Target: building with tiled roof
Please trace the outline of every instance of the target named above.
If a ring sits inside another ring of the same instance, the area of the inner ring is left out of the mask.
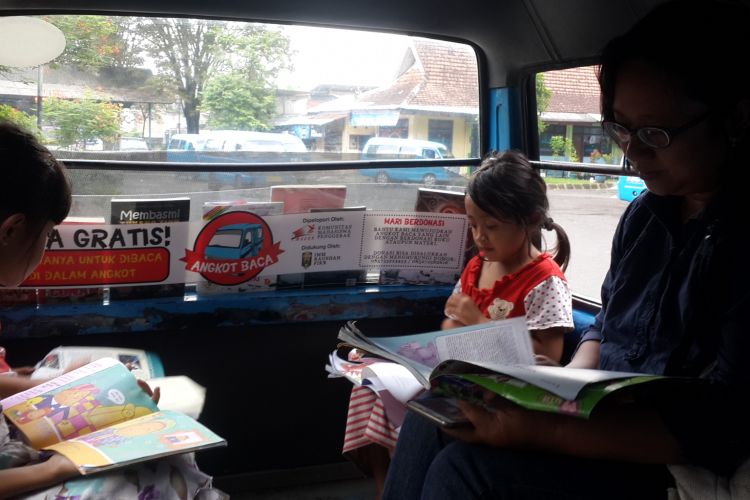
[[[298,132],[301,127],[307,127],[307,142],[311,149],[328,151],[359,152],[370,137],[396,137],[436,141],[445,144],[457,156],[469,156],[477,152],[468,150],[475,141],[471,140],[478,116],[477,62],[474,52],[467,46],[422,39],[413,39],[392,82],[388,85],[320,104],[309,109],[306,115],[288,118],[276,123],[279,128]]]
[[[574,159],[568,156],[564,158],[554,154],[551,146],[552,138],[558,135],[568,140],[575,150],[575,157],[582,161],[591,161],[592,153],[596,162],[599,153],[610,156],[614,151],[610,139],[604,135],[600,126],[600,92],[594,65],[544,73],[544,84],[551,93],[549,104],[541,116],[541,120],[545,125],[540,137],[540,159]],[[616,162],[616,158],[608,156],[606,159]]]

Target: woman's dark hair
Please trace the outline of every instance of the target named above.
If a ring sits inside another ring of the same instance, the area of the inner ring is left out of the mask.
[[[710,111],[717,112],[713,118],[714,124],[722,123],[727,114],[742,100],[750,97],[750,88],[738,68],[747,60],[747,52],[750,47],[750,9],[741,3],[711,0],[677,0],[664,3],[656,7],[624,34],[611,40],[602,51],[598,78],[601,88],[601,108],[603,120],[613,120],[613,105],[616,81],[620,70],[629,63],[637,61],[646,63],[677,79],[682,86],[681,90],[690,98],[706,104]]]
[[[0,121],[0,221],[15,213],[21,213],[26,216],[31,226],[42,226],[49,221],[59,224],[68,214],[72,203],[71,189],[64,166],[31,134],[11,123]]]
[[[547,189],[546,184],[539,173],[521,153],[510,151],[502,153],[494,152],[487,155],[472,176],[467,187],[467,194],[481,210],[500,220],[510,221],[526,228],[531,243],[541,250],[541,229],[554,230],[557,236],[557,246],[554,252],[554,259],[563,270],[567,267],[570,256],[570,245],[568,236],[559,224],[555,223],[548,215],[549,203],[546,193]]]

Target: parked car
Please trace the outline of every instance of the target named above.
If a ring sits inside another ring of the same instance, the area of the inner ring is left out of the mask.
[[[122,137],[119,142],[119,151],[147,151],[150,149],[145,139],[138,137]]]
[[[640,177],[634,176],[620,176],[617,185],[618,199],[630,202],[642,192],[646,187],[645,183]]]
[[[444,144],[430,141],[407,139],[376,137],[368,140],[363,149],[361,156],[361,160],[396,159],[450,159],[455,158]],[[360,170],[361,174],[375,178],[377,183],[398,182],[420,182],[428,186],[457,180],[462,177],[449,167],[429,166],[421,167],[417,165],[413,168],[387,168],[365,169]]]

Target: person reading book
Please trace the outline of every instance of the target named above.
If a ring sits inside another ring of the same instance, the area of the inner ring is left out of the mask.
[[[442,328],[446,329],[520,316],[526,317],[535,353],[559,362],[562,356],[564,333],[573,328],[571,295],[563,272],[570,258],[570,245],[566,232],[549,217],[545,181],[520,152],[509,152],[488,154],[468,183],[465,205],[472,236],[479,253],[468,262],[452,294],[447,300]],[[555,255],[542,251],[542,230],[554,231],[558,239]]]
[[[611,265],[602,287],[602,309],[584,338],[601,339],[599,368],[649,374],[694,377],[689,389],[655,397],[645,395],[630,402],[602,407],[587,420],[526,410],[506,402],[491,412],[469,404],[460,404],[473,427],[444,432],[417,416],[406,416],[383,493],[386,499],[507,498],[663,498],[675,481],[667,471],[685,463],[722,477],[712,484],[721,485],[750,456],[750,429],[746,420],[750,370],[746,312],[749,307],[746,216],[747,145],[750,128],[750,87],[726,69],[746,60],[745,50],[750,44],[750,10],[742,3],[678,0],[658,5],[625,34],[611,41],[602,52],[599,71],[603,127],[649,188],[626,208],[613,239]]]
[[[562,270],[567,264],[570,254],[569,240],[564,230],[549,217],[546,184],[524,156],[516,151],[489,154],[470,179],[465,197],[465,205],[472,236],[479,253],[469,261],[445,306],[446,317],[440,328],[447,329],[525,315],[535,354],[552,363],[562,361],[564,333],[573,329],[571,294]],[[351,394],[344,448],[344,453],[374,476],[379,495],[398,434],[397,425],[390,421],[379,398],[368,388],[355,387]],[[558,245],[554,255],[542,250],[542,230],[556,231]],[[580,350],[577,362],[582,363],[585,358],[591,364],[587,346]]]
[[[31,134],[10,123],[0,121],[0,286],[14,287],[22,283],[41,262],[48,235],[55,225],[61,223],[70,210],[72,199],[71,190],[64,166]],[[13,497],[36,490],[41,490],[23,498],[44,498],[75,495],[79,499],[112,498],[137,482],[137,488],[146,495],[155,495],[165,499],[192,498],[200,491],[211,491],[211,478],[200,471],[190,455],[171,456],[164,466],[134,468],[126,474],[117,471],[96,476],[91,480],[77,479],[71,482],[66,480],[79,477],[79,469],[69,460],[61,455],[41,453],[26,444],[11,437],[4,416],[0,415],[0,498]],[[25,389],[44,381],[30,381],[23,377],[1,376],[0,381],[0,392],[6,393]],[[146,383],[139,383],[142,389],[153,395]]]

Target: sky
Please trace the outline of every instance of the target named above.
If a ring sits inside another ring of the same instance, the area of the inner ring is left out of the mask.
[[[380,86],[392,81],[408,46],[409,38],[405,36],[355,31],[297,26],[284,26],[283,31],[289,37],[291,47],[294,52],[293,62],[295,70],[293,74],[286,72],[278,77],[279,88],[299,90],[308,90],[320,84],[340,84]]]

